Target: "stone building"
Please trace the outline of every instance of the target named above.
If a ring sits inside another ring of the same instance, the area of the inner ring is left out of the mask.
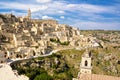
[[[91,53],[90,51],[89,53],[87,49],[86,52],[83,54],[80,66],[80,72],[78,74],[77,78],[73,78],[73,80],[120,80],[120,77],[116,77],[112,76],[104,75],[93,74],[92,71],[91,58],[92,58]]]
[[[31,19],[31,11],[29,7],[28,12],[28,17],[27,15],[28,19]]]
[[[91,60],[91,52],[88,52],[88,50],[83,54],[80,66],[80,74],[82,74],[86,73],[91,74],[92,67]]]
[[[7,53],[3,52],[5,51],[0,51],[0,63],[2,63],[6,62],[7,58],[5,57],[7,57]]]

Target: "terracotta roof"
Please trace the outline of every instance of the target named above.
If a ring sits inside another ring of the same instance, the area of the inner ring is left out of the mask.
[[[77,80],[120,80],[120,77],[117,77],[104,75],[91,74],[81,74],[79,79]]]

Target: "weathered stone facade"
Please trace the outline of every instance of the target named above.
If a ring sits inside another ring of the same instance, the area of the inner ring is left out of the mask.
[[[62,24],[57,24],[59,23],[55,20],[39,20],[31,19],[31,12],[32,11],[28,10],[28,13],[27,17],[17,17],[12,14],[4,15],[0,15],[0,23],[1,21],[0,28],[0,41],[1,51],[4,51],[6,47],[6,49],[10,52],[12,52],[12,54],[10,56],[10,58],[23,57],[27,57],[45,54],[48,53],[52,50],[52,48],[59,46],[64,46],[66,45],[70,47],[77,47],[81,48],[81,47],[85,48],[90,47],[94,47],[94,44],[97,44],[97,42],[95,42],[95,38],[90,36],[88,37],[84,36],[80,34],[80,30],[76,28],[74,28],[68,25]],[[51,47],[51,50],[49,48],[47,47]],[[97,46],[99,46],[98,44]],[[16,51],[17,50],[19,51]]]

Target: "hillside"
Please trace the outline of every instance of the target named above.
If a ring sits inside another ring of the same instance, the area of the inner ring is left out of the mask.
[[[11,14],[1,14],[0,17],[0,51],[2,58],[1,56],[0,62],[3,63],[9,60],[19,58],[30,58],[34,56],[38,56],[47,54],[51,52],[53,50],[60,49],[64,47],[66,47],[66,49],[75,47],[81,49],[79,48],[84,48],[95,47],[100,46],[98,45],[102,43],[99,40],[94,37],[90,36],[86,36],[82,35],[78,29],[65,24],[60,24],[55,20],[46,20],[32,19],[29,17],[16,17],[15,15]],[[97,42],[98,40],[99,42],[99,43]]]
[[[53,79],[54,80],[72,80],[73,77],[77,77],[78,73],[80,69],[80,67],[81,55],[85,52],[84,48],[83,50],[69,49],[70,50],[66,49],[68,50],[63,50],[56,53],[50,56],[51,57],[41,58],[35,59],[24,62],[16,63],[17,64],[13,66],[13,69],[17,69],[18,70],[20,74],[24,74],[29,77],[33,79],[30,80],[37,80],[36,77],[39,76],[40,76],[41,68],[44,72],[42,73],[46,73],[52,79],[47,79],[49,80]],[[106,46],[105,47],[93,48],[89,48],[90,51],[91,49],[92,55],[92,67],[93,65],[92,73],[94,74],[107,75],[120,77],[120,51],[119,47],[115,47],[112,43],[109,43],[103,40],[103,41]],[[35,71],[37,68],[38,73],[33,73],[34,69]],[[101,34],[103,33],[105,35],[106,32],[102,31]],[[109,35],[111,35],[111,31],[110,34],[106,34]],[[97,35],[100,35],[98,32]],[[114,36],[117,34],[113,34]],[[112,32],[116,33],[115,31]],[[87,33],[87,31],[84,32]],[[119,44],[116,45],[119,46]],[[30,74],[27,73],[30,72]],[[107,39],[109,39],[108,37]],[[91,32],[92,34],[92,31]],[[94,31],[93,32],[94,34]],[[31,66],[28,66],[29,65]]]
[[[74,77],[77,77],[79,70],[80,66],[81,56],[85,51],[87,49],[89,49],[92,53],[92,62],[93,68],[92,73],[96,74],[109,75],[116,76],[120,76],[120,40],[119,31],[110,31],[98,30],[94,31],[90,30],[78,30],[78,29],[65,24],[60,24],[55,20],[40,20],[32,19],[29,17],[17,17],[11,14],[7,15],[0,15],[0,63],[4,63],[10,61],[19,59],[23,59],[22,61],[18,61],[14,62],[11,64],[12,68],[16,70],[17,69],[19,74],[24,74],[30,78],[30,80],[44,80],[46,75],[48,80],[70,80]],[[49,53],[54,50],[59,50],[58,52],[53,54],[53,55],[46,57],[40,57],[38,56],[50,54]],[[35,56],[40,58],[31,59]]]

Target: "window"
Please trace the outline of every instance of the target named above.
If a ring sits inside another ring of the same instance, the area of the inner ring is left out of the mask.
[[[3,63],[3,61],[0,62]]]
[[[86,60],[85,62],[85,66],[87,66],[88,65],[88,61]]]

